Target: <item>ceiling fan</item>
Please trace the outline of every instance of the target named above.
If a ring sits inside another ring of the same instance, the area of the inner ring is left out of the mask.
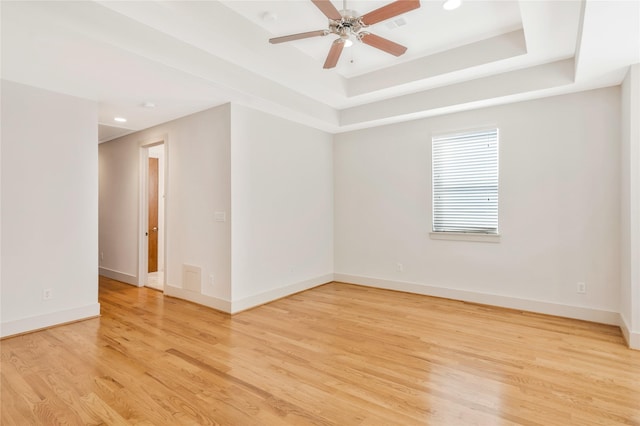
[[[329,20],[329,29],[312,31],[271,38],[268,42],[275,44],[296,40],[332,34],[340,36],[333,42],[323,67],[326,69],[335,68],[345,45],[352,35],[359,41],[396,56],[404,54],[407,48],[392,41],[362,30],[372,25],[402,14],[420,7],[420,0],[398,0],[360,16],[354,11],[346,8],[346,0],[343,0],[343,10],[338,11],[330,0],[310,0]]]

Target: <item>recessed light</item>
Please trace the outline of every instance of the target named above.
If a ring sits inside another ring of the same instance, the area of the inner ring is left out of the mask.
[[[461,0],[446,0],[442,5],[443,9],[448,10],[453,10],[461,6]]]
[[[142,105],[143,107],[148,108],[155,108],[156,106],[156,104],[152,102],[144,102]]]
[[[123,123],[127,121],[127,119],[122,117],[114,117],[114,121]]]

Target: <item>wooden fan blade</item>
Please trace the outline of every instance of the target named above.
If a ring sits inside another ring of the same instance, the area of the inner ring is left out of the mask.
[[[420,7],[420,0],[398,0],[394,2],[372,11],[362,16],[361,21],[364,25],[368,26],[391,18],[402,14]]]
[[[332,4],[330,0],[311,0],[316,7],[327,17],[332,20],[341,20],[342,16],[335,6]]]
[[[317,31],[313,31],[307,32],[288,35],[269,39],[269,43],[276,44],[296,40],[314,37],[319,36],[326,36],[330,32],[326,30],[319,30]]]
[[[323,67],[325,69],[329,69],[335,67],[339,59],[344,46],[344,40],[340,39],[335,40],[332,45]]]
[[[362,42],[371,46],[377,48],[395,56],[399,56],[405,53],[407,49],[406,47],[384,38],[370,33],[365,33],[358,37]]]

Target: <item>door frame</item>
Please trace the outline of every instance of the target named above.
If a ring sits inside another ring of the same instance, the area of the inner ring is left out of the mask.
[[[162,284],[163,288],[163,293],[166,286],[168,269],[167,258],[167,249],[168,245],[167,230],[167,224],[168,186],[168,139],[166,135],[164,136],[140,143],[139,156],[139,169],[140,173],[138,197],[138,210],[139,214],[138,223],[138,275],[137,286],[142,287],[146,285],[148,274],[148,239],[146,234],[148,230],[148,170],[149,148],[160,145],[164,146],[164,163],[163,168],[164,194],[159,194],[159,197],[164,195],[164,204],[163,211],[165,220],[163,222],[161,231],[163,234],[163,255],[164,275]]]

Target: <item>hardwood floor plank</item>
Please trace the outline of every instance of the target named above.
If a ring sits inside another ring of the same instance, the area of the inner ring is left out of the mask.
[[[100,277],[102,317],[3,340],[0,348],[1,424],[12,425],[88,424],[131,425],[534,425],[640,425],[640,352],[626,349],[619,329],[611,326],[404,293],[337,283],[332,283],[231,316],[145,288],[138,288]]]
[[[9,378],[10,374],[5,371],[12,367],[3,368],[0,384],[0,396],[2,400],[2,424],[19,424],[23,423],[30,424],[39,424],[34,412],[34,408],[40,400],[32,391],[20,376]]]

